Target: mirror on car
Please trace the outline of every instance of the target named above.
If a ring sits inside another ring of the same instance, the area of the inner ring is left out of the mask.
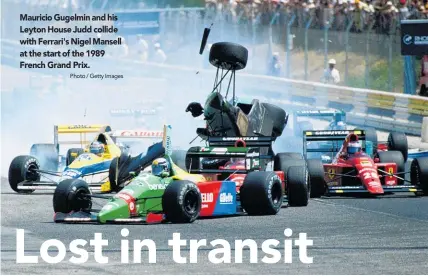
[[[202,55],[207,43],[207,42],[210,32],[212,24],[211,24],[210,28],[205,28],[204,30],[203,37],[202,37],[200,49],[199,54]]]

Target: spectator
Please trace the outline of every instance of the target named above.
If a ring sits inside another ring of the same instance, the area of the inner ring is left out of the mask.
[[[160,63],[162,64],[166,62],[167,57],[165,53],[161,48],[160,43],[155,43],[154,46],[154,51],[155,49],[153,62]]]
[[[148,54],[149,46],[146,40],[143,39],[142,35],[138,35],[138,39],[136,44],[137,52],[139,59],[139,60],[144,62],[148,60]]]
[[[269,63],[268,70],[268,75],[273,76],[279,77],[281,74],[281,66],[279,58],[279,54],[278,52],[274,52],[271,59]]]
[[[323,76],[321,80],[322,82],[327,83],[338,84],[340,81],[340,75],[339,71],[335,68],[336,62],[336,60],[334,59],[330,59],[328,63],[329,63],[329,68],[326,68],[324,72]]]

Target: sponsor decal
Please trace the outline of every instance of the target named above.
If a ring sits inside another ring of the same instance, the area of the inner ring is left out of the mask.
[[[91,128],[91,126],[89,125],[71,125],[67,127],[69,128],[67,129],[74,129],[87,128]]]
[[[332,179],[335,177],[336,172],[334,168],[329,168],[328,171],[328,176],[331,180]]]
[[[128,208],[131,215],[135,215],[136,213],[136,206],[135,204],[136,200],[133,196],[123,192],[122,190],[118,195],[117,193],[117,197],[122,199],[128,204]]]
[[[81,173],[75,170],[70,170],[72,169],[68,170],[67,170],[63,172],[62,177],[64,177],[77,178],[80,174]]]
[[[388,180],[387,182],[386,180],[386,185],[392,185],[396,184],[395,180]]]
[[[214,200],[213,193],[201,193],[202,203],[212,203]]]
[[[80,161],[89,161],[93,159],[91,154],[82,154],[75,160]]]
[[[250,153],[246,153],[248,154],[245,156],[250,157],[259,157],[260,156],[259,152],[254,152]]]
[[[232,194],[230,193],[222,193],[220,194],[220,198],[219,200],[220,204],[233,204],[234,200],[234,198]]]
[[[211,151],[211,152],[216,153],[225,153],[227,152],[227,148],[213,148]]]
[[[315,135],[346,135],[350,133],[349,131],[317,131],[316,130]]]
[[[120,132],[119,136],[130,137],[163,137],[163,132],[161,131],[135,131],[125,130]]]
[[[410,35],[407,34],[403,36],[403,42],[405,45],[409,45],[412,44],[413,39],[414,38]]]
[[[373,168],[365,168],[361,170],[360,173],[372,172],[377,173],[377,170]]]
[[[223,137],[222,140],[225,141],[234,141],[238,140],[251,141],[257,141],[260,139],[257,137]]]
[[[394,168],[393,167],[389,167],[388,169],[388,173],[392,175],[393,173],[394,175]]]
[[[168,184],[147,184],[150,190],[162,190],[166,189],[167,185]]]
[[[366,179],[371,179],[369,178],[377,179],[379,178],[377,172],[367,172],[363,174],[363,178]]]
[[[371,167],[372,165],[373,164],[369,161],[361,161],[360,164],[362,167]]]

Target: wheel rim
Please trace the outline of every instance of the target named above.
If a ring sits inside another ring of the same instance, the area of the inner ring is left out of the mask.
[[[38,179],[38,173],[36,171],[38,168],[39,167],[35,164],[30,164],[25,175],[25,179],[28,180],[33,181],[37,181]]]
[[[91,200],[86,196],[90,194],[89,193],[86,189],[80,188],[75,191],[75,199],[72,203],[72,209],[75,210],[79,211],[84,210],[90,210],[92,206]]]
[[[191,189],[184,197],[184,211],[190,215],[194,215],[198,210],[199,197],[197,192],[192,190]]]
[[[279,204],[281,200],[282,194],[281,184],[277,182],[274,182],[276,183],[272,186],[271,191],[272,201],[275,205]]]

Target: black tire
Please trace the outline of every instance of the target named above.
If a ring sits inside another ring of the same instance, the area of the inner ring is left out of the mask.
[[[36,157],[25,155],[21,155],[23,156],[18,156],[13,159],[10,165],[8,173],[8,178],[11,189],[18,193],[31,193],[35,190],[22,190],[17,188],[19,183],[26,181],[40,181],[40,174],[31,170],[35,169],[39,169],[40,165]]]
[[[412,185],[415,185],[419,187],[422,191],[423,195],[428,196],[428,157],[420,157],[412,160],[411,164],[410,173],[410,180]]]
[[[380,163],[395,163],[397,166],[397,173],[401,173],[405,172],[405,163],[404,158],[401,152],[397,151],[382,151],[378,153]],[[400,185],[404,183],[404,181],[400,179],[397,178],[397,183]],[[406,176],[403,174],[397,176],[403,178]]]
[[[242,208],[250,215],[274,215],[278,213],[282,205],[284,193],[282,184],[280,179],[274,172],[258,171],[250,172],[245,178],[243,184],[240,189],[240,199]]]
[[[120,178],[120,174],[119,172],[123,167],[126,162],[129,158],[129,157],[130,156],[123,152],[119,158],[117,157],[113,158],[110,164],[109,169],[109,179],[111,191],[115,192],[119,192],[123,187],[122,182],[119,178]]]
[[[428,89],[425,85],[421,85],[420,91],[419,95],[420,93],[420,96],[428,96]]]
[[[288,202],[289,206],[297,207],[306,206],[308,205],[309,197],[309,179],[308,172],[305,166],[293,166],[288,168],[287,175],[287,182],[286,186],[287,190]]]
[[[90,195],[91,193],[88,184],[84,180],[80,179],[67,179],[60,182],[56,188],[54,193],[53,200],[53,204],[54,212],[68,213],[72,212],[83,211],[89,212],[92,206],[92,202],[90,197],[86,197],[83,195]]]
[[[366,128],[364,129],[365,135],[365,140],[368,141],[372,142],[373,146],[373,149],[376,149],[378,144],[378,138],[377,134],[376,129],[372,128]]]
[[[30,150],[30,155],[36,157],[38,160],[40,164],[40,168],[46,170],[54,171],[58,171],[59,163],[59,154],[57,149],[55,145],[53,144],[33,144]]]
[[[275,137],[279,137],[281,136],[286,125],[285,126],[286,120],[286,114],[285,110],[275,105],[268,103],[262,103],[262,104],[266,109],[268,112],[269,116],[273,121],[273,131],[272,136]]]
[[[302,155],[298,153],[293,153],[289,152],[291,153],[279,153],[275,155],[274,160],[274,171],[280,171],[284,172],[284,176],[286,180],[287,179],[287,175],[288,169],[292,166],[306,166],[306,161],[304,160]]]
[[[68,166],[80,155],[85,151],[81,148],[72,148],[67,151],[66,160],[66,166]]]
[[[162,197],[162,204],[163,210],[165,214],[166,220],[173,223],[190,223],[194,221],[198,218],[200,213],[202,200],[201,198],[201,194],[197,185],[192,182],[185,180],[178,180],[170,183],[167,187]]]
[[[192,147],[187,151],[185,159],[185,167],[188,172],[191,169],[199,169],[200,167],[200,162],[199,157],[189,157],[187,153],[195,152],[199,152],[201,147],[197,146],[196,147]]]
[[[310,183],[310,197],[313,198],[318,198],[325,194],[326,188],[326,183],[325,178],[324,167],[322,161],[318,159],[311,159],[307,160],[307,165]]]
[[[209,62],[214,66],[221,69],[227,69],[240,70],[245,68],[247,63],[248,57],[248,50],[243,46],[238,44],[227,42],[219,42],[213,44],[210,50],[209,57]]]
[[[395,132],[391,132],[388,137],[388,150],[391,151],[400,151],[402,154],[405,162],[407,162],[408,156],[408,143],[407,136],[403,133]]]

